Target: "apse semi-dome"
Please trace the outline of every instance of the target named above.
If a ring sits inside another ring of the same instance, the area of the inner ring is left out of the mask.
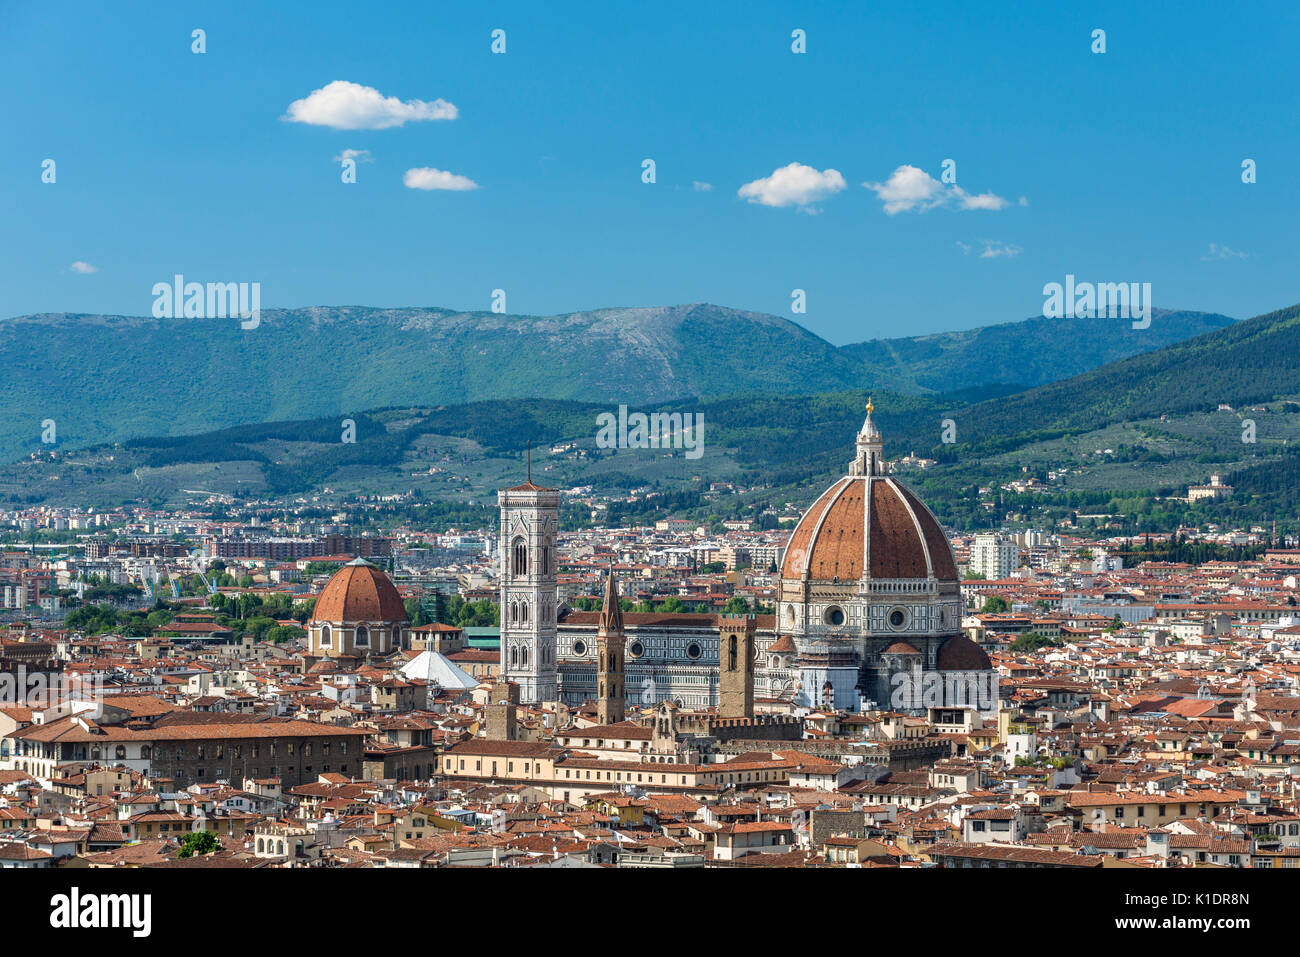
[[[936,664],[938,671],[986,671],[992,668],[991,659],[977,644],[965,636],[961,635],[950,638],[939,648]]]

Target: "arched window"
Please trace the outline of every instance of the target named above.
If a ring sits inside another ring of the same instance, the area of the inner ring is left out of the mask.
[[[513,549],[513,573],[517,576],[522,576],[528,573],[527,547],[523,538],[518,538],[514,540]]]
[[[115,749],[115,758],[120,760],[126,758],[126,746],[118,744]]]
[[[391,647],[396,648],[401,648],[402,632],[400,625],[396,625],[393,627],[392,638],[392,643]]]
[[[510,663],[512,667],[518,666],[518,646],[512,646],[510,652]]]
[[[518,623],[518,603],[513,601],[510,604],[509,618],[512,623]]]
[[[360,647],[368,647],[370,644],[370,639],[368,629],[364,626],[359,626],[356,630],[354,644]]]
[[[332,635],[331,630],[329,625],[322,625],[320,632],[320,643],[321,647],[331,647]]]
[[[529,652],[527,646],[520,646],[520,663],[521,667],[527,667],[528,665]]]
[[[257,851],[260,853],[264,852],[264,839],[259,837],[257,841]]]
[[[737,666],[737,639],[735,635],[730,635],[728,641],[728,670],[735,670]]]

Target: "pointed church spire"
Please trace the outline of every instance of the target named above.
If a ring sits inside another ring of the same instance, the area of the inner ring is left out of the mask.
[[[597,703],[597,720],[601,725],[615,724],[623,721],[625,717],[625,690],[623,621],[612,561],[606,583],[605,597],[597,633],[598,664],[597,677],[598,692]]]
[[[598,625],[598,635],[623,635],[623,619],[613,564],[611,561],[606,583],[604,601]]]

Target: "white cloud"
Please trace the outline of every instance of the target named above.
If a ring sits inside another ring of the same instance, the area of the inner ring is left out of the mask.
[[[448,120],[458,118],[458,109],[442,98],[429,102],[418,100],[402,101],[392,96],[385,96],[376,89],[347,81],[336,80],[289,105],[283,120],[340,129],[382,129],[401,126],[409,121]]]
[[[978,258],[985,259],[1004,257],[1010,258],[1018,255],[1024,250],[1017,245],[994,240],[978,240],[978,244],[981,248],[978,254]],[[961,249],[964,255],[969,255],[975,245],[956,240],[956,245]]]
[[[1248,253],[1237,251],[1225,246],[1220,246],[1214,243],[1209,244],[1208,252],[1200,257],[1202,261],[1226,260],[1231,259],[1244,259],[1248,258]]]
[[[918,167],[905,164],[896,168],[885,183],[863,182],[863,187],[873,190],[884,205],[884,212],[891,216],[900,212],[923,211],[937,207],[950,205],[961,210],[1000,210],[1012,204],[1010,200],[990,192],[972,195],[957,185],[945,185]],[[1017,205],[1028,206],[1028,200],[1022,196]]]
[[[976,209],[999,210],[1011,204],[1009,200],[989,192],[976,195],[967,194],[958,187],[954,186],[953,190],[960,208],[966,210]]]
[[[75,261],[69,268],[73,271],[80,274],[90,274],[98,271],[97,267],[83,261]]]
[[[797,163],[792,163],[775,171],[769,176],[742,185],[736,194],[752,203],[775,207],[796,206],[804,207],[843,190],[846,186],[843,176],[836,170],[830,168],[820,172],[811,167]]]
[[[919,208],[923,210],[940,204],[945,201],[943,184],[918,168],[907,164],[897,168],[885,183],[862,183],[863,186],[874,191],[884,204],[884,211],[890,215]]]
[[[409,188],[424,190],[436,190],[467,191],[479,188],[477,183],[465,176],[432,168],[413,168],[407,170],[403,178],[404,185]]]
[[[1020,254],[1023,250],[1018,245],[1003,243],[998,241],[982,240],[983,248],[978,257],[984,259],[1003,257],[1011,258]]]
[[[713,185],[709,183],[700,181],[693,181],[692,186],[692,190],[698,192],[707,192],[713,190]]]
[[[369,150],[361,149],[344,149],[340,154],[334,157],[334,162],[340,163],[351,158],[358,163],[370,163],[374,162],[373,158]]]

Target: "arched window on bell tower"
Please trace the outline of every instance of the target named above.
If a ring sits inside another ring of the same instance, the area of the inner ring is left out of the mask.
[[[515,538],[513,545],[513,574],[517,576],[523,576],[528,574],[528,564],[527,545],[523,538]]]

